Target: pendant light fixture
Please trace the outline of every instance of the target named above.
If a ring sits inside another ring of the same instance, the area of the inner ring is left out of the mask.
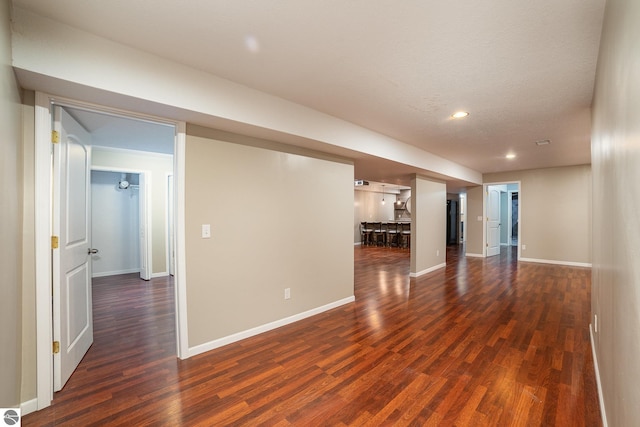
[[[384,184],[382,185],[383,189],[382,204],[383,205],[385,205],[385,194],[384,189],[385,185]]]

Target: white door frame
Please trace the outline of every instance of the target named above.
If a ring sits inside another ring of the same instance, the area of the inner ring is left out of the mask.
[[[132,118],[173,125],[175,129],[174,161],[175,221],[174,227],[176,248],[175,299],[176,327],[176,356],[182,359],[189,356],[188,345],[186,299],[185,254],[185,191],[184,187],[185,169],[185,160],[186,124],[182,122],[125,111],[53,96],[36,91],[35,108],[35,209],[36,316],[37,410],[50,406],[53,397],[52,316],[52,278],[51,239],[52,231],[51,218],[53,202],[52,197],[52,149],[51,145],[52,125],[52,104],[89,110],[101,113]]]
[[[122,173],[139,174],[145,183],[144,188],[140,188],[139,196],[141,203],[144,203],[144,209],[139,209],[139,229],[143,228],[143,233],[147,250],[145,252],[141,246],[140,250],[140,264],[145,263],[149,272],[153,272],[152,265],[152,255],[149,249],[152,247],[151,206],[150,188],[151,182],[151,175],[150,171],[127,168],[104,166],[95,166],[91,165],[91,171],[96,171]],[[138,234],[138,241],[140,239]]]
[[[484,199],[486,203],[485,219],[484,226],[486,230],[485,236],[486,234],[487,241],[485,244],[484,256],[488,258],[490,249],[492,250],[492,256],[500,254],[501,221],[501,187],[504,187],[506,191],[506,186],[496,185],[492,185],[485,186]],[[490,197],[494,192],[497,192],[497,212],[490,212],[490,208],[491,204],[489,203]],[[497,230],[497,241],[495,246],[489,246],[490,235],[489,230],[493,230],[491,234],[495,234],[496,228]],[[495,224],[497,221],[497,227],[490,226],[491,224]],[[492,216],[492,214],[497,215],[497,220]],[[497,253],[493,253],[493,251],[497,251]]]
[[[174,177],[173,173],[167,173],[165,181],[167,185],[167,200],[168,202],[165,210],[166,218],[165,224],[167,224],[168,230],[166,236],[166,247],[168,248],[166,265],[168,266],[167,270],[170,276],[175,276],[175,247],[174,216],[175,218],[174,209],[175,204],[174,201]]]
[[[514,193],[519,193],[519,191],[510,190],[506,193],[508,194],[507,198],[508,206],[508,245],[512,247],[513,234],[512,236],[513,219],[512,198]],[[519,243],[519,236],[518,239],[518,246],[520,246]]]
[[[459,234],[460,238],[459,239],[459,243],[466,243],[466,234],[468,230],[465,229],[468,225],[466,218],[466,206],[467,198],[466,194],[459,194],[459,215],[460,219]]]
[[[486,248],[487,244],[487,191],[489,186],[516,184],[518,185],[519,203],[518,241],[517,260],[521,259],[522,224],[522,186],[521,181],[505,181],[503,182],[492,182],[483,184],[483,240],[482,245],[483,251],[482,253],[483,257],[487,257],[487,252]]]
[[[140,267],[139,278],[145,280],[151,280],[153,270],[152,243],[153,239],[152,230],[153,211],[151,207],[152,201],[152,191],[151,172],[139,173],[139,217],[138,232],[137,236],[139,245]]]

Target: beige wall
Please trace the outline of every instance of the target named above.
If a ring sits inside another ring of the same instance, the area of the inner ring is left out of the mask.
[[[636,426],[640,417],[640,196],[640,26],[640,2],[636,0],[608,0],[606,7],[597,73],[593,109],[592,153],[593,175],[593,262],[592,285],[592,324],[595,350],[602,388],[602,396],[609,426]]]
[[[446,184],[418,177],[413,177],[411,187],[411,213],[412,217],[410,275],[421,275],[445,263],[446,255]]]
[[[525,259],[589,265],[591,260],[591,169],[589,165],[540,169],[490,174],[484,174],[484,183],[499,183],[520,181],[519,205],[521,226],[520,244],[522,249],[521,257]],[[482,230],[473,238],[482,237]],[[475,216],[470,216],[470,223],[474,222]],[[474,240],[474,247],[479,247]],[[526,245],[526,250],[521,246]]]
[[[167,214],[167,174],[172,174],[173,168],[173,157],[168,155],[160,155],[153,153],[148,153],[106,149],[99,147],[94,147],[92,151],[92,166],[104,168],[143,170],[151,172],[152,206],[152,274],[168,274],[167,255],[167,237],[168,233]]]
[[[352,237],[354,193],[353,188],[354,165],[271,149],[268,143],[238,136],[227,138],[225,134],[196,126],[188,126],[186,146],[186,253],[187,303],[190,347],[205,344],[353,296],[353,244]],[[211,224],[211,239],[201,239],[201,224]],[[284,300],[284,288],[291,288],[291,299]],[[231,139],[251,145],[224,142],[219,139]]]
[[[19,90],[11,66],[10,19],[10,6],[8,0],[0,0],[0,140],[2,144],[2,155],[0,155],[0,186],[2,190],[0,208],[0,234],[2,241],[0,259],[0,270],[2,274],[2,283],[0,292],[0,407],[16,407],[20,402],[21,354],[21,318],[22,242],[21,238],[22,220],[22,193],[23,185],[22,172],[21,125],[22,121]]]

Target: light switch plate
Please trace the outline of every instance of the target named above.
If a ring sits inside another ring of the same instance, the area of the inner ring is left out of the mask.
[[[202,238],[210,238],[211,236],[211,228],[210,224],[203,224],[202,227]]]

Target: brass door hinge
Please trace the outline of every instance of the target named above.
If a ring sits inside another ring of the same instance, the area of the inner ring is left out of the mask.
[[[59,143],[59,132],[58,132],[54,130],[52,132],[51,138],[51,142],[54,144]]]
[[[59,246],[59,240],[58,236],[52,236],[51,239],[51,245],[52,249],[57,249]]]
[[[59,341],[54,341],[53,344],[53,354],[56,354],[60,352],[60,345]]]

